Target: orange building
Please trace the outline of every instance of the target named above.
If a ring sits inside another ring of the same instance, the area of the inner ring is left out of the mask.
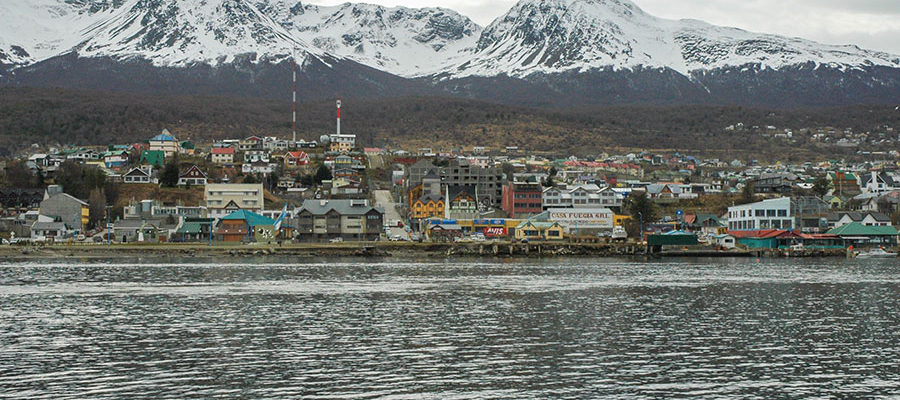
[[[415,200],[410,207],[410,219],[426,219],[436,217],[441,218],[444,216],[445,204],[444,200],[442,196],[424,195]]]

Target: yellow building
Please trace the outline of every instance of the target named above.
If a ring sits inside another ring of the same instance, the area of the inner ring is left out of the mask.
[[[426,219],[434,217],[440,218],[443,217],[445,204],[442,196],[424,195],[413,202],[410,208],[410,219]]]
[[[530,240],[564,240],[564,229],[558,222],[547,222],[525,221],[520,224],[516,227],[515,236],[517,240],[527,239]]]
[[[329,151],[336,152],[348,152],[352,151],[355,147],[356,135],[348,134],[338,134],[336,135],[330,135]]]

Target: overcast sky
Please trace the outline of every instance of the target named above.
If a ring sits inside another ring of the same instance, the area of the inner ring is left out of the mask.
[[[885,51],[900,55],[900,0],[632,0],[647,12],[656,16],[673,19],[691,18],[703,20],[712,24],[736,27],[752,31],[801,37],[829,44],[855,44],[865,48]],[[394,6],[400,5],[411,7],[439,6],[453,9],[471,18],[483,26],[504,13],[515,4],[516,0],[363,0],[362,2]],[[328,5],[342,4],[347,0],[306,0],[305,3]]]

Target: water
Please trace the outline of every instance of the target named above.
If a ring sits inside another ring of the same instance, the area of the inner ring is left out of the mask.
[[[159,263],[0,263],[0,398],[57,399],[187,398],[500,399],[671,398],[796,398],[897,396],[900,392],[900,269],[896,260],[689,260],[642,263],[623,260],[566,260],[499,262],[432,261],[426,263],[398,260],[373,264],[357,261],[293,263],[271,259],[231,264]]]

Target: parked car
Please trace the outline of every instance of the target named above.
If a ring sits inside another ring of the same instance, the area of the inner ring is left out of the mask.
[[[339,243],[344,241],[342,237],[335,237],[337,238],[333,238],[328,242],[333,243]]]

